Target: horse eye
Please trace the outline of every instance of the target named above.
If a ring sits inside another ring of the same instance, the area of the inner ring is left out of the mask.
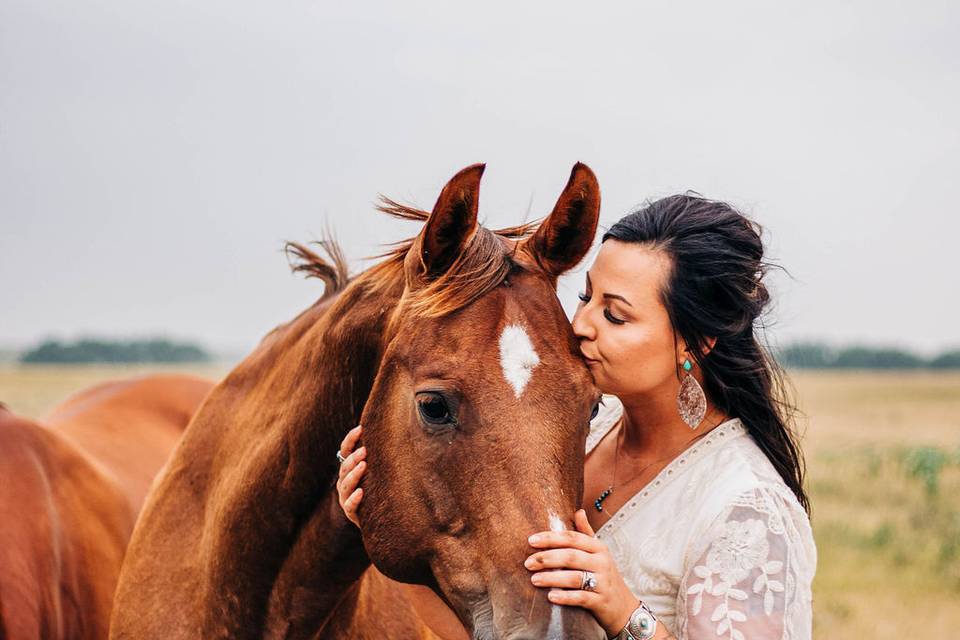
[[[590,420],[591,421],[593,421],[599,413],[600,404],[599,402],[594,405],[594,406],[591,413]]]
[[[441,425],[453,422],[449,407],[445,399],[438,393],[426,393],[418,394],[417,401],[418,409],[421,416],[426,422],[435,425]]]

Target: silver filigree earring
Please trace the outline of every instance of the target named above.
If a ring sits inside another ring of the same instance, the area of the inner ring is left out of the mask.
[[[688,374],[682,380],[677,398],[677,404],[680,417],[692,430],[696,430],[704,418],[706,411],[706,397],[701,386],[690,372],[692,368],[691,362],[686,358],[682,367]]]

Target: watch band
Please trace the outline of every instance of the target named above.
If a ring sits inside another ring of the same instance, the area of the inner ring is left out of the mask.
[[[650,640],[655,635],[657,628],[657,619],[646,605],[641,601],[638,606],[631,615],[626,625],[617,635],[614,640]]]

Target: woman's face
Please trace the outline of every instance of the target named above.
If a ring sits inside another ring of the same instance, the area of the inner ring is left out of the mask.
[[[682,361],[683,346],[681,339],[675,346],[673,332],[666,309],[661,302],[660,293],[669,273],[669,258],[665,253],[644,246],[610,239],[602,244],[596,259],[586,276],[586,285],[572,323],[573,329],[580,342],[580,347],[597,385],[602,392],[626,397],[653,393],[665,386],[677,387],[677,364]]]

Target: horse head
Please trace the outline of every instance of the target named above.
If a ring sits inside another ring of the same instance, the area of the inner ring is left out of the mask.
[[[457,173],[443,189],[420,234],[408,246],[402,260],[404,290],[389,320],[384,354],[362,414],[368,468],[360,516],[364,545],[376,568],[395,580],[430,585],[450,606],[476,638],[592,638],[604,635],[587,611],[550,605],[545,590],[533,587],[522,561],[533,551],[526,542],[529,534],[549,528],[572,528],[572,515],[579,506],[583,489],[584,443],[599,397],[555,290],[557,277],[580,262],[592,244],[599,213],[600,189],[590,168],[578,163],[551,214],[541,223],[495,233],[477,224],[478,196],[484,165],[474,165]]]

